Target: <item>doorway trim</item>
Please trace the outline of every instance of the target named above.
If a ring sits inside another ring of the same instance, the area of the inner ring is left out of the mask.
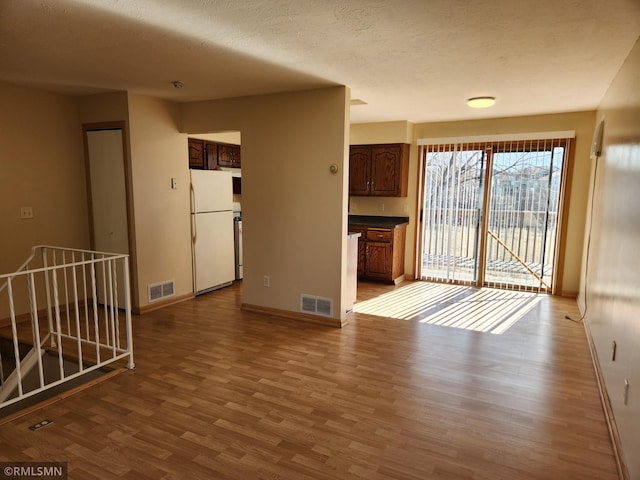
[[[134,312],[138,311],[139,305],[137,282],[137,268],[135,244],[134,215],[132,198],[131,165],[130,158],[128,152],[128,133],[126,121],[114,121],[110,122],[82,123],[82,132],[85,169],[85,180],[87,196],[88,221],[90,238],[90,247],[95,250],[94,226],[90,163],[88,140],[88,132],[94,131],[113,130],[120,130],[122,137],[122,149],[124,165],[125,188],[126,218],[128,233],[128,242],[130,263],[129,268],[131,281],[130,282],[130,292],[132,300],[132,308]]]

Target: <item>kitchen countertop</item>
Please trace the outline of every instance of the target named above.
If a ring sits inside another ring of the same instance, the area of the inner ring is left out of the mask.
[[[409,217],[387,216],[359,215],[349,215],[348,220],[349,226],[362,226],[371,227],[392,228],[409,224]]]

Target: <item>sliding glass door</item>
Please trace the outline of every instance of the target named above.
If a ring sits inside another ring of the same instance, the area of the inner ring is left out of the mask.
[[[428,158],[424,172],[424,199],[422,212],[423,230],[423,238],[422,263],[426,276],[431,279],[442,281],[469,284],[477,284],[479,264],[478,259],[481,225],[481,218],[486,162],[486,154],[484,150],[474,149],[461,150],[445,148],[428,152]]]
[[[423,147],[422,156],[421,214],[420,249],[420,277],[424,279],[453,283],[550,292],[553,288],[563,167],[569,140],[530,141],[435,145]]]

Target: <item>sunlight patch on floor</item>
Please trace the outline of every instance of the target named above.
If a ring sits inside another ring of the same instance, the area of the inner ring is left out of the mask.
[[[408,320],[412,320],[430,324],[497,334],[502,334],[514,325],[540,302],[541,296],[537,293],[438,284],[423,282],[414,282],[406,286],[401,287],[372,299],[357,303],[354,307],[355,312],[372,315]]]

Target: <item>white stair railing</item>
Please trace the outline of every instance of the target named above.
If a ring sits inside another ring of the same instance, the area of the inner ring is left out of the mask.
[[[0,319],[8,316],[1,324],[9,324],[0,330],[0,336],[8,340],[8,354],[0,349],[0,409],[41,392],[118,361],[123,361],[130,370],[134,368],[132,337],[130,288],[128,255],[48,246],[36,246],[29,257],[17,271],[0,276]],[[44,367],[43,357],[45,353],[57,357],[57,366],[52,373]],[[24,356],[20,352],[25,344],[32,350]]]

